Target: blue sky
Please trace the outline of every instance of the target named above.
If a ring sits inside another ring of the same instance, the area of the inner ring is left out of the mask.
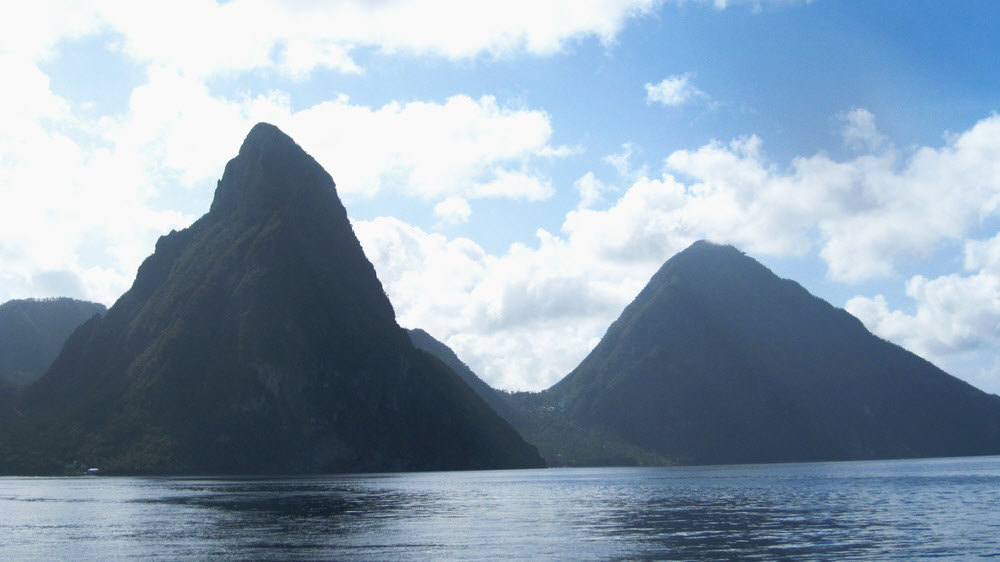
[[[698,238],[733,244],[819,296],[855,314],[875,333],[908,348],[980,388],[1000,393],[1000,75],[997,68],[1000,4],[988,1],[554,0],[495,4],[444,1],[310,2],[184,0],[159,6],[107,0],[23,3],[0,8],[0,246],[0,299],[67,295],[113,304],[159,236],[189,224],[208,209],[216,181],[251,126],[261,120],[276,123],[328,169],[404,326],[424,328],[449,345],[489,383],[507,389],[544,389],[574,368],[663,262]]]

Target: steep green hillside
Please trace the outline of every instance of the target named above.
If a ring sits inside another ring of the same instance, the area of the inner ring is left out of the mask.
[[[102,318],[93,318],[75,331],[48,372],[25,390],[20,406],[23,418],[1,444],[0,471],[19,473],[56,473],[71,459],[102,468],[102,473],[159,474],[299,473],[508,468],[542,466],[539,455],[442,362],[416,349],[395,321],[394,312],[355,235],[329,175],[290,138],[270,124],[255,125],[220,180],[210,211],[187,229],[163,236],[140,268],[134,284]]]
[[[604,338],[579,367],[545,393],[575,422],[585,427],[604,429],[624,441],[665,456],[695,463],[764,462],[1000,454],[1000,397],[989,395],[944,372],[924,360],[869,333],[855,317],[815,297],[793,281],[783,280],[734,248],[700,241],[668,261],[609,329]]]
[[[103,314],[107,309],[101,304],[65,298],[12,300],[0,305],[0,379],[18,385],[29,383],[41,376],[55,358],[72,331],[94,315]]]
[[[527,441],[537,447],[548,466],[624,466],[672,464],[672,460],[663,456],[626,443],[616,436],[600,428],[585,427],[571,419],[553,402],[548,394],[523,392],[511,393],[494,389],[477,376],[451,349],[422,330],[409,330],[411,338],[416,346],[436,356],[448,365],[499,414],[520,432]]]

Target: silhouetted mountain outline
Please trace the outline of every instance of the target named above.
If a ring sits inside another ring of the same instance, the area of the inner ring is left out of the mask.
[[[103,314],[106,310],[105,305],[67,298],[11,300],[0,305],[0,379],[14,385],[20,385],[32,382],[42,375],[56,357],[69,335],[84,322],[95,315]]]
[[[508,392],[495,389],[477,376],[449,347],[421,329],[413,329],[408,331],[415,346],[436,356],[450,367],[485,401],[517,430],[530,443],[537,447],[548,466],[624,466],[669,464],[670,460],[651,452],[629,444],[601,428],[584,427],[567,417],[565,412],[555,406],[546,393],[518,392]]]
[[[1000,454],[1000,397],[989,395],[948,374],[915,355],[868,332],[858,319],[812,295],[794,281],[781,279],[737,249],[700,241],[668,260],[610,328],[597,346],[573,372],[544,393],[572,419],[585,427],[604,428],[625,441],[682,462],[707,463],[768,462]]]
[[[8,440],[7,471],[42,472],[58,470],[58,463],[77,459],[111,473],[291,473],[506,468],[542,466],[539,454],[440,361],[416,349],[395,321],[394,311],[355,235],[329,175],[291,139],[272,125],[255,125],[220,180],[209,212],[188,228],[159,238],[155,251],[140,267],[134,284],[102,318],[91,319],[73,333],[49,371],[23,393],[21,429]]]
[[[495,411],[509,421],[513,414],[507,401],[504,397],[506,393],[496,390],[476,375],[455,353],[451,348],[439,341],[422,329],[409,329],[408,333],[412,342],[417,348],[425,351],[441,360],[449,367]]]

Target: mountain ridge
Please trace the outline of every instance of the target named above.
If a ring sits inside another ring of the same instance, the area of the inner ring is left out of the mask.
[[[105,314],[107,308],[101,304],[67,298],[52,298],[48,299],[16,299],[0,304],[0,379],[14,386],[19,386],[32,382],[42,375],[55,358],[67,338],[81,323],[95,315]]]
[[[781,279],[738,249],[699,241],[667,261],[609,329],[603,339],[575,370],[547,391],[576,421],[608,428],[640,446],[695,462],[738,462],[863,459],[1000,453],[1000,397],[989,395],[944,372],[923,359],[871,334],[857,318],[810,294],[796,282]],[[701,409],[716,412],[715,417],[703,415]]]
[[[495,389],[477,376],[449,347],[421,329],[409,329],[409,334],[415,345],[445,362],[486,402],[521,434],[524,439],[536,447],[549,467],[580,466],[624,466],[673,464],[672,460],[624,442],[600,428],[586,428],[574,422],[543,393],[511,392]]]
[[[876,459],[931,456],[1000,454],[1000,397],[982,392],[900,347],[871,334],[856,317],[812,295],[797,282],[781,278],[734,247],[698,241],[663,264],[577,368],[550,388],[537,393],[507,393],[493,389],[483,381],[471,385],[482,395],[531,442],[537,446],[550,465],[702,464]],[[469,371],[463,377],[479,379],[442,343],[422,346],[432,352],[450,356]]]
[[[505,393],[485,384],[451,350],[422,330],[403,331],[374,269],[357,240],[332,178],[285,133],[263,122],[252,129],[220,179],[209,211],[187,228],[162,236],[139,268],[133,285],[105,314],[93,316],[73,331],[44,375],[20,390],[0,378],[0,473],[56,473],[70,458],[125,474],[305,473],[539,467],[543,457],[552,465],[696,464],[809,461],[1000,454],[1000,397],[984,393],[900,347],[871,334],[856,317],[816,297],[794,281],[781,278],[736,248],[699,240],[665,262],[575,370],[541,393]]]

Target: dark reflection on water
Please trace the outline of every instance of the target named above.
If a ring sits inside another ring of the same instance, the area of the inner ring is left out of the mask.
[[[582,469],[248,479],[0,478],[0,559],[213,558],[258,559],[771,559],[908,559],[918,557],[1000,557],[1000,457],[909,461],[648,469]]]

